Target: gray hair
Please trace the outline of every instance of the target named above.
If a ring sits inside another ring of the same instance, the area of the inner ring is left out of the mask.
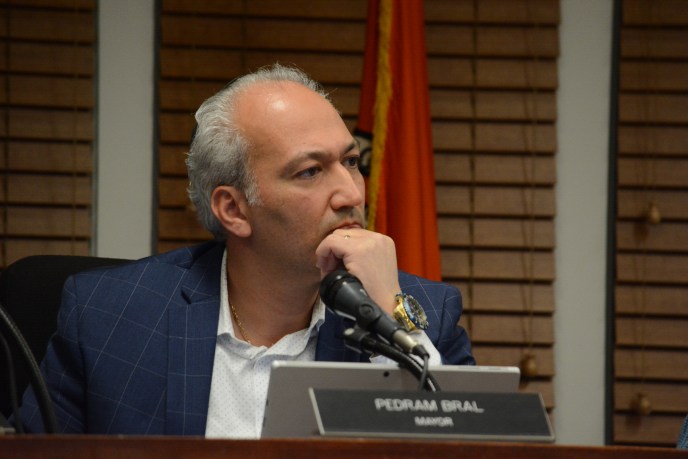
[[[217,186],[226,185],[233,186],[245,194],[249,205],[260,204],[260,193],[253,173],[248,163],[248,153],[250,145],[237,126],[234,116],[236,101],[241,92],[255,84],[269,82],[292,82],[300,84],[317,93],[331,103],[330,99],[320,84],[313,80],[300,69],[284,66],[277,63],[236,79],[204,102],[196,112],[195,117],[197,123],[186,161],[189,179],[188,195],[196,210],[199,222],[218,239],[222,240],[226,238],[226,231],[212,212],[210,200],[212,192]]]

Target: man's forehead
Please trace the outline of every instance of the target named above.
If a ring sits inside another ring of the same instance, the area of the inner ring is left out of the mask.
[[[247,104],[252,106],[261,105],[265,106],[277,104],[279,106],[292,97],[299,95],[303,96],[309,94],[321,96],[309,88],[299,83],[291,81],[262,81],[252,83],[241,90],[237,95],[237,105]]]

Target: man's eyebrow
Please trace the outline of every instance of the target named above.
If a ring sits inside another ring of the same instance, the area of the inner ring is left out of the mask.
[[[290,171],[298,168],[301,163],[310,159],[319,160],[324,160],[331,156],[330,154],[323,151],[316,150],[312,151],[308,151],[300,153],[294,158],[288,162],[285,166],[285,170]],[[354,140],[344,148],[340,154],[340,156],[344,155],[354,150],[359,148],[358,140]]]
[[[318,160],[322,160],[330,155],[322,151],[316,151],[311,151],[299,153],[296,157],[287,162],[285,166],[285,170],[288,171],[296,170],[300,165],[302,163],[310,159]]]
[[[360,151],[360,143],[358,139],[356,138],[354,138],[344,151],[345,154],[355,149],[359,149]]]

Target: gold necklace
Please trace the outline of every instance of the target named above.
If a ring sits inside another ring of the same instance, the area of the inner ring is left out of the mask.
[[[233,318],[236,323],[243,338],[249,345],[253,345],[246,332],[234,306],[231,302],[232,301],[228,301],[232,315]]]

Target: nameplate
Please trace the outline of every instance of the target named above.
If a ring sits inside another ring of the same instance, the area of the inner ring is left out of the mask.
[[[320,434],[324,436],[377,437],[392,437],[454,439],[551,442],[555,439],[540,393],[498,393],[393,391],[331,390],[310,388],[309,392],[313,406]]]

